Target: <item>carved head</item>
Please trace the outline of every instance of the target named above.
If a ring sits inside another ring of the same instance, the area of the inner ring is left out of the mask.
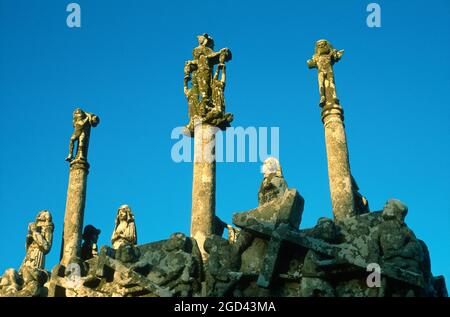
[[[315,54],[322,55],[330,53],[333,48],[331,44],[331,43],[324,39],[321,39],[316,42],[315,50]]]
[[[283,177],[280,163],[277,159],[273,157],[268,157],[264,162],[262,168],[262,174],[263,172],[265,178],[269,176],[270,175],[274,174],[279,177]]]
[[[214,48],[214,41],[212,37],[211,37],[206,33],[203,34],[198,36],[197,37],[199,45],[208,47],[212,49]]]
[[[39,212],[36,218],[36,223],[45,224],[53,223],[52,222],[52,217],[49,211],[47,210],[43,210]]]
[[[76,108],[74,112],[73,113],[73,118],[78,120],[79,119],[84,119],[86,117],[86,113],[81,109],[80,108]]]
[[[124,221],[128,223],[133,222],[134,222],[134,216],[129,206],[127,205],[123,205],[119,207],[118,212],[116,218],[116,227],[120,222]]]
[[[386,220],[392,220],[394,219],[399,221],[403,223],[408,211],[408,207],[399,200],[395,199],[391,199],[386,202],[382,214],[383,219]]]

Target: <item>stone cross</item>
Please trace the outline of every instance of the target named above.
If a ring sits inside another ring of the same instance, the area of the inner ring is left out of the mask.
[[[349,264],[357,269],[366,272],[368,263],[365,259],[360,256],[358,251],[352,246],[348,244],[331,244],[320,239],[311,237],[299,230],[293,228],[287,224],[282,223],[274,228],[262,222],[255,221],[249,222],[246,218],[238,217],[233,217],[233,223],[237,226],[251,233],[269,240],[266,255],[264,258],[260,273],[256,284],[261,287],[269,288],[277,273],[277,266],[280,258],[283,245],[286,242],[314,251],[332,258],[323,262],[323,266],[334,267],[340,264]],[[425,287],[425,282],[422,276],[413,272],[405,270],[399,267],[385,263],[382,274],[388,277],[420,287]]]
[[[333,65],[342,57],[344,51],[338,51],[326,40],[320,40],[316,42],[315,53],[311,59],[307,61],[308,68],[318,68],[318,79],[320,95],[320,105],[322,109],[322,121],[324,125],[330,189],[334,218],[337,220],[356,215],[353,190],[347,143],[344,124],[344,113],[337,97],[334,79]]]
[[[184,92],[188,102],[189,122],[185,130],[187,134],[194,137],[194,153],[191,224],[191,235],[198,243],[203,259],[207,258],[207,254],[204,250],[203,244],[207,237],[214,233],[216,168],[215,153],[215,135],[218,130],[225,130],[233,119],[233,114],[225,112],[225,100],[224,95],[226,62],[231,59],[231,51],[225,47],[218,52],[214,51],[214,40],[207,34],[197,36],[199,45],[193,50],[193,60],[187,61],[184,68]]]
[[[99,117],[93,114],[85,112],[77,107],[73,114],[73,123],[74,131],[71,137],[69,147],[69,154],[66,160],[70,162],[69,178],[65,211],[61,259],[60,263],[66,267],[70,263],[79,261],[81,254],[81,242],[84,214],[86,196],[87,178],[89,171],[89,164],[87,160],[88,149],[91,127],[96,127],[99,122]],[[74,149],[75,141],[77,144],[77,149],[74,155]]]

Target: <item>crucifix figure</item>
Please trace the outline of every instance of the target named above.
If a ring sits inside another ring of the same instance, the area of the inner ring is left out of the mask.
[[[339,99],[337,98],[334,78],[333,65],[340,60],[344,52],[343,50],[335,50],[329,41],[323,39],[316,42],[315,53],[307,63],[309,68],[318,68],[318,78],[320,97],[320,107],[331,106],[334,104],[339,105]]]
[[[233,119],[232,114],[225,112],[225,100],[224,95],[226,67],[225,63],[231,60],[231,51],[227,48],[223,48],[218,51],[214,51],[214,41],[212,37],[205,33],[196,37],[199,45],[193,50],[193,60],[186,61],[184,69],[184,93],[188,101],[189,113],[189,123],[186,128],[193,136],[195,119],[212,125],[224,130]]]

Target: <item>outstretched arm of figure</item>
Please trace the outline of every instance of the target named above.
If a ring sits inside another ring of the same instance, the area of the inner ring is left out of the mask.
[[[220,51],[218,52],[214,52],[210,54],[207,55],[207,58],[213,62],[213,64],[215,64],[219,63],[219,57],[221,53]]]
[[[220,63],[220,55],[223,54],[227,54],[225,55],[229,57],[230,55],[230,50],[227,48],[222,48],[220,51],[211,53],[212,54],[207,55],[208,59],[212,60],[213,63],[216,64]]]
[[[314,56],[312,58],[307,61],[308,68],[315,68],[317,67],[317,63]]]
[[[344,50],[339,50],[339,51],[334,49],[332,53],[332,57],[335,62],[339,61],[342,57],[344,53]]]

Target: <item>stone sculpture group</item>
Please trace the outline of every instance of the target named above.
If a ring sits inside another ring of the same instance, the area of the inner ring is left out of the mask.
[[[309,68],[317,68],[320,99],[321,116],[324,128],[331,199],[334,219],[320,218],[313,228],[299,230],[306,201],[295,188],[288,187],[279,161],[272,157],[265,159],[263,166],[263,177],[257,196],[259,205],[252,210],[234,213],[231,224],[224,222],[215,215],[216,189],[215,185],[216,169],[214,155],[215,135],[230,126],[234,116],[226,111],[224,91],[226,82],[226,63],[231,60],[231,52],[227,47],[214,52],[214,41],[209,34],[197,36],[198,45],[193,51],[193,59],[186,62],[184,68],[184,91],[188,104],[189,121],[186,127],[186,134],[194,138],[194,153],[191,222],[190,237],[182,233],[174,233],[166,240],[138,245],[136,223],[132,210],[127,204],[118,208],[110,246],[97,247],[100,230],[91,225],[83,226],[85,208],[87,177],[89,171],[88,150],[91,128],[99,125],[100,117],[77,108],[73,114],[74,133],[70,139],[68,160],[70,166],[60,262],[49,273],[45,268],[45,258],[52,246],[54,225],[49,211],[43,209],[28,227],[25,258],[19,270],[7,269],[1,278],[0,296],[90,296],[94,297],[117,296],[181,297],[190,296],[298,296],[310,297],[325,296],[447,296],[444,277],[432,275],[430,257],[425,243],[417,238],[404,221],[409,208],[397,199],[388,200],[382,211],[370,211],[367,199],[359,192],[359,188],[351,172],[344,123],[344,111],[337,96],[333,67],[343,56],[343,50],[337,50],[326,40],[317,41],[314,54],[307,64]],[[367,283],[367,266],[374,263],[382,268],[380,285],[373,287]],[[225,228],[228,232],[228,238],[223,238]]]

